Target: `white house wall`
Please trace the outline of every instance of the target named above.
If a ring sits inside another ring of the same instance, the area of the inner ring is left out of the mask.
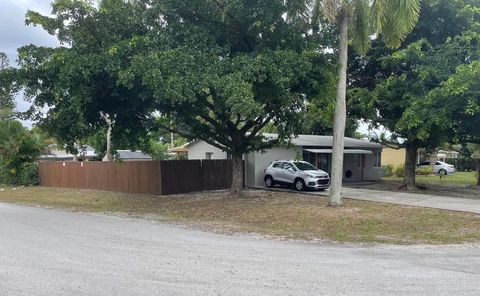
[[[247,186],[264,186],[264,171],[271,162],[275,160],[291,160],[296,158],[297,152],[297,148],[285,149],[287,148],[273,148],[263,151],[257,152],[253,152],[247,155],[246,159],[247,163]]]
[[[211,159],[227,159],[227,153],[218,148],[207,143],[203,141],[197,141],[193,143],[188,147],[188,160],[206,159],[206,153],[212,153],[212,155]]]

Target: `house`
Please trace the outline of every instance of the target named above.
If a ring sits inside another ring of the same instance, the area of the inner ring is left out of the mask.
[[[293,139],[291,147],[277,147],[244,155],[245,165],[245,174],[247,186],[263,186],[264,170],[273,160],[288,159],[302,159],[311,163],[323,170],[329,173],[331,172],[331,161],[333,136],[300,135]],[[344,176],[344,180],[355,182],[377,180],[382,177],[381,162],[382,145],[352,138],[345,138]],[[220,149],[201,140],[197,140],[182,146],[182,149],[188,151],[188,159],[227,159],[231,157],[228,154]],[[263,134],[268,138],[276,138],[277,134]]]
[[[397,167],[405,164],[406,151],[405,148],[397,148],[399,149],[389,146],[383,146],[381,161],[382,165],[394,165],[392,166]]]
[[[113,157],[117,160],[124,161],[153,161],[152,157],[146,154],[139,150],[134,151],[128,150],[119,150],[115,151],[117,152],[115,156]],[[104,161],[106,160],[104,156]]]
[[[58,144],[50,144],[47,148],[47,153],[42,155],[37,158],[38,161],[74,161],[75,159],[84,161],[85,160],[87,161],[98,160],[99,155],[96,152],[94,148],[88,145],[83,146],[78,149],[78,153],[76,156],[67,152],[63,149],[59,149]]]
[[[438,161],[448,162],[451,159],[455,159],[460,158],[460,153],[454,151],[448,150],[450,151],[444,150],[430,151],[423,149],[419,149],[417,153],[417,163],[419,163],[430,160],[433,153],[435,159]],[[405,164],[405,158],[406,152],[405,148],[401,148],[397,149],[390,147],[384,146],[382,153],[382,159],[381,161],[382,165],[388,165],[399,166]]]

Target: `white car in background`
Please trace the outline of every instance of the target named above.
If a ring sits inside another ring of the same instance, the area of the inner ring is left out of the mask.
[[[433,165],[434,173],[436,173],[434,174],[446,176],[445,175],[453,174],[455,171],[455,167],[452,165],[440,161],[436,161],[434,167]],[[417,164],[417,168],[421,169],[423,168],[430,167],[430,161],[428,161]]]

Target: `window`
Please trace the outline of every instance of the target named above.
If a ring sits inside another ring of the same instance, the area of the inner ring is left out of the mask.
[[[206,152],[205,155],[205,159],[207,160],[211,160],[213,156],[213,152]]]
[[[283,163],[279,162],[275,163],[274,162],[273,168],[282,168],[283,167]]]
[[[295,170],[292,164],[288,163],[284,163],[284,167],[282,167],[286,170],[287,170],[291,169],[295,171]]]
[[[316,170],[318,169],[309,163],[307,162],[294,162],[295,166],[300,170],[303,171],[312,170]]]

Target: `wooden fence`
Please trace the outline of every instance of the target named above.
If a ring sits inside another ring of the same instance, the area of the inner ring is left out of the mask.
[[[164,195],[206,190],[228,189],[231,185],[232,167],[232,160],[179,160],[177,161],[140,161],[119,163],[115,162],[41,162],[39,165],[40,185],[48,187],[59,187],[90,189],[143,194]]]

